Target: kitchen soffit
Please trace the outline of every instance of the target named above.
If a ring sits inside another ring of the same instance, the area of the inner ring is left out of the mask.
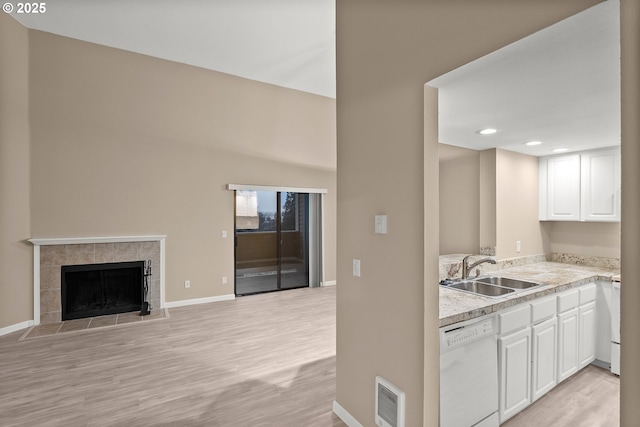
[[[572,151],[620,145],[620,67],[619,0],[609,0],[426,83],[439,89],[439,139],[441,143],[478,150],[500,148],[536,156],[550,155],[553,148],[565,147]],[[499,131],[492,135],[481,135],[475,132],[486,127],[495,127]],[[541,145],[527,147],[524,143],[533,140],[543,141]]]

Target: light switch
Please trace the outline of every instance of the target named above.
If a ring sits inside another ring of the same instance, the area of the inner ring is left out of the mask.
[[[227,231],[225,230],[224,229],[221,233],[221,237],[223,238],[227,238]]]
[[[361,275],[360,266],[360,260],[358,259],[353,259],[353,276],[358,277],[362,276]]]
[[[387,215],[375,215],[375,233],[378,234],[387,234]]]

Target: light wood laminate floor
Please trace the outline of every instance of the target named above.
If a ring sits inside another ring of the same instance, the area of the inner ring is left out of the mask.
[[[146,322],[46,336],[19,341],[22,331],[0,337],[0,426],[177,426],[181,427],[210,426],[345,427],[330,410],[335,397],[335,287],[296,290],[244,297],[231,301],[171,309],[169,317],[160,321]],[[614,427],[619,425],[619,378],[602,369],[590,366],[557,387],[524,411],[505,423],[501,427]]]
[[[620,423],[619,409],[620,393],[620,379],[606,370],[595,366],[590,365],[563,382],[533,404],[517,415],[501,425],[501,427],[618,427]]]
[[[19,341],[22,331],[0,337],[0,426],[243,426],[345,426],[331,411],[335,393],[335,287],[302,289],[238,298],[236,300],[171,309],[168,319],[35,338]]]

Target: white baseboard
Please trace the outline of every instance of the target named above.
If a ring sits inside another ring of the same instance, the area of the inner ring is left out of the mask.
[[[333,412],[349,427],[363,427],[363,425],[357,421],[355,417],[354,417],[336,401],[334,399],[333,404]]]
[[[235,300],[235,295],[229,294],[230,295],[225,295],[195,299],[174,301],[170,302],[165,302],[164,308],[174,308],[193,305],[231,300]]]
[[[337,282],[338,281],[334,280],[332,281],[326,281],[322,282],[322,286],[336,286]]]
[[[29,320],[29,321],[22,322],[18,324],[12,325],[2,328],[0,328],[0,336],[1,336],[28,328],[34,325],[34,321],[33,320]]]

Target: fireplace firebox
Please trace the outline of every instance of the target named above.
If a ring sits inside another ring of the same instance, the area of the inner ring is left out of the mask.
[[[144,287],[144,261],[77,265],[61,266],[61,290],[62,320],[69,320],[136,311],[141,311]]]

